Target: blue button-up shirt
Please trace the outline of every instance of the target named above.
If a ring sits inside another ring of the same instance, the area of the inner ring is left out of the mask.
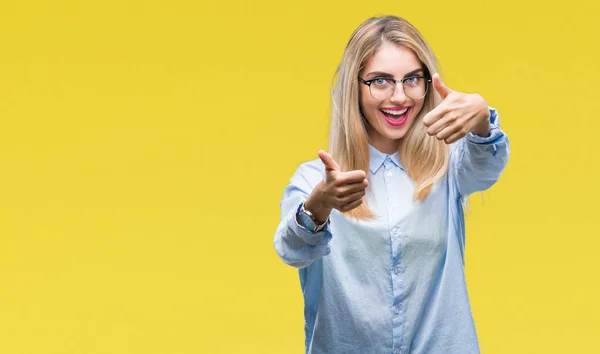
[[[485,138],[470,134],[452,145],[448,172],[434,187],[427,198],[420,202],[413,202],[414,187],[397,154],[383,154],[370,145],[369,186],[367,190],[367,203],[377,218],[368,221],[352,219],[333,209],[328,225],[321,231],[313,233],[296,222],[296,212],[316,185],[323,180],[325,168],[319,159],[300,165],[284,191],[281,203],[281,220],[276,232],[274,242],[277,253],[285,263],[298,268],[304,300],[305,334],[306,353],[349,354],[411,353],[454,354],[479,353],[479,346],[467,292],[464,270],[465,229],[463,203],[471,193],[487,189],[495,183],[505,168],[509,155],[509,140],[500,128],[497,111],[491,107],[491,135]]]

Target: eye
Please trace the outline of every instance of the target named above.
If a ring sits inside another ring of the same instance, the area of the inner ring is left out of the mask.
[[[417,86],[421,78],[416,76],[414,77],[409,77],[405,79],[404,80],[405,84],[409,85],[410,86]]]
[[[389,80],[384,78],[377,78],[372,80],[372,83],[376,86],[382,87],[387,86],[390,84]]]

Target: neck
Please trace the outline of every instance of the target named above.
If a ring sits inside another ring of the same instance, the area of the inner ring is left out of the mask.
[[[396,140],[386,138],[380,135],[373,131],[369,136],[370,144],[376,149],[381,152],[385,154],[393,154],[399,151],[401,141],[400,139]]]

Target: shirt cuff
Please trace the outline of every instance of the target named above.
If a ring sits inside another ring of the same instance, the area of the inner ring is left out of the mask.
[[[328,218],[324,225],[323,225],[319,231],[315,232],[305,227],[298,222],[297,218],[297,214],[303,204],[301,203],[298,207],[293,215],[293,223],[297,232],[297,234],[310,243],[315,243],[318,239],[322,238],[320,243],[328,243],[332,239],[332,235],[330,225],[330,218]]]

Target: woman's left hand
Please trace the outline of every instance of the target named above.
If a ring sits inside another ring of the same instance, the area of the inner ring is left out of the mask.
[[[466,136],[469,132],[484,137],[489,136],[490,130],[490,112],[486,101],[480,94],[467,94],[451,90],[442,82],[438,74],[434,74],[432,79],[435,90],[439,93],[443,100],[438,106],[424,116],[423,123],[428,127],[427,132],[429,135],[434,136],[439,140],[443,140],[448,144],[452,143]]]

